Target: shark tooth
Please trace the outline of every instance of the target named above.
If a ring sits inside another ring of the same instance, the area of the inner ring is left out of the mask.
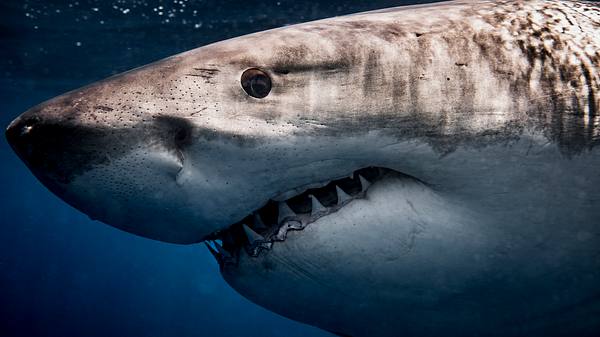
[[[220,257],[218,252],[205,241],[204,242],[209,251],[217,261],[218,262],[220,262]]]
[[[338,199],[338,204],[341,204],[346,201],[351,199],[351,196],[349,195],[345,192],[338,186],[336,184],[336,191]]]
[[[278,220],[278,224],[279,224],[284,220],[289,217],[293,217],[297,214],[289,207],[285,201],[281,201],[283,202],[279,202],[278,209],[279,209]]]
[[[286,224],[289,229],[298,230],[300,230],[304,228],[305,226],[306,225],[301,222],[303,221],[297,220],[290,220],[286,221]]]
[[[254,223],[254,227],[257,229],[266,229],[269,228],[265,225],[260,216],[258,213],[254,213],[253,221]]]
[[[259,234],[255,232],[249,227],[245,224],[242,225],[242,226],[250,244],[253,244],[258,241],[259,242],[263,242],[265,241],[264,237]]]
[[[319,202],[319,201],[315,196],[311,194],[309,196],[311,200],[311,204],[312,208],[311,211],[311,215],[315,215],[315,214],[323,211],[327,209]]]
[[[283,241],[286,239],[289,228],[288,223],[284,223],[278,230],[276,234],[273,236],[272,237],[273,240],[278,241]]]
[[[222,247],[219,243],[215,241],[214,244],[217,250],[220,254],[222,256],[226,258],[231,258],[231,254]]]
[[[371,183],[365,178],[361,175],[359,174],[358,176],[361,184],[361,188],[362,192],[364,192],[370,187]]]

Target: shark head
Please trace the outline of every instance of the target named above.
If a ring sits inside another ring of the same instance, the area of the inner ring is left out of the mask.
[[[417,336],[496,334],[501,335],[584,335],[568,328],[574,320],[593,322],[577,331],[597,331],[598,293],[598,206],[600,125],[598,91],[597,22],[588,17],[598,9],[590,4],[533,1],[529,2],[458,2],[380,11],[324,20],[248,35],[195,49],[67,93],[30,109],[12,122],[5,133],[10,144],[39,180],[55,194],[94,219],[141,236],[173,243],[206,242],[219,262],[224,278],[245,297],[288,317],[349,336],[395,336],[399,330]],[[565,307],[568,313],[561,322],[552,318]]]
[[[178,243],[200,242],[211,234],[241,220],[273,200],[285,200],[309,188],[327,185],[331,180],[352,174],[355,170],[378,163],[377,144],[365,146],[360,139],[384,119],[379,115],[355,117],[367,110],[369,104],[381,104],[374,92],[371,99],[363,102],[350,88],[364,76],[364,71],[356,69],[357,59],[341,45],[332,47],[329,40],[319,39],[319,31],[309,27],[296,30],[279,30],[251,35],[199,48],[67,93],[32,108],[13,121],[5,135],[15,151],[40,181],[62,199],[91,217],[126,231],[154,239]],[[375,79],[361,90],[361,94],[377,89],[380,80]],[[370,118],[366,125],[360,119]],[[343,131],[345,138],[337,137]]]

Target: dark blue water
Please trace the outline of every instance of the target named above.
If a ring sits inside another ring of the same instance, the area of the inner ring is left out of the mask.
[[[11,151],[2,136],[0,149],[0,336],[215,336],[331,336],[320,330],[285,319],[251,303],[230,289],[220,277],[216,263],[201,245],[183,246],[156,242],[128,234],[88,218],[59,200],[41,185]],[[131,0],[109,1],[25,1],[3,0],[0,5],[0,125],[5,126],[22,111],[44,100],[116,73],[189,49],[227,38],[288,24],[360,11],[400,5],[408,2],[384,0],[359,2],[330,1],[137,1]]]

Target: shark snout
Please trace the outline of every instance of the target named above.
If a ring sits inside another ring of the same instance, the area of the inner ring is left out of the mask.
[[[31,168],[39,167],[44,161],[40,150],[44,143],[43,144],[44,133],[48,136],[47,132],[42,125],[42,123],[38,117],[27,117],[21,116],[13,120],[7,128],[5,133],[6,139],[18,156]]]
[[[79,173],[89,164],[94,154],[87,151],[86,146],[94,136],[94,131],[68,122],[68,118],[59,118],[54,115],[47,115],[44,108],[35,107],[26,112],[9,124],[5,132],[7,141],[16,153],[40,180],[50,188],[69,183],[73,177]]]
[[[6,138],[8,142],[18,155],[24,160],[24,154],[28,153],[30,148],[29,143],[29,134],[33,127],[29,124],[34,124],[29,121],[25,121],[20,117],[18,117],[10,123],[6,129],[5,134]]]
[[[42,184],[59,197],[91,218],[139,235],[170,242],[185,243],[197,242],[215,229],[204,226],[204,213],[194,208],[177,213],[173,211],[184,209],[184,190],[175,178],[183,168],[184,160],[193,138],[193,125],[185,119],[174,116],[148,116],[136,119],[128,108],[109,102],[98,103],[94,87],[70,93],[32,108],[15,119],[5,130],[6,139],[15,152]],[[188,163],[193,161],[188,154]],[[201,201],[204,194],[198,193]]]

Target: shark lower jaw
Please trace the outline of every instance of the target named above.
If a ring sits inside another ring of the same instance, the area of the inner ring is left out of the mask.
[[[206,246],[221,266],[237,264],[239,255],[243,251],[251,257],[257,257],[262,253],[269,251],[274,244],[285,241],[288,231],[300,231],[320,218],[336,212],[354,200],[365,198],[367,191],[372,184],[390,175],[405,175],[392,169],[380,167],[367,167],[355,171],[344,178],[331,181],[322,187],[308,189],[285,200],[278,201],[270,200],[262,207],[241,220],[224,229],[214,232],[207,237],[205,241]]]

